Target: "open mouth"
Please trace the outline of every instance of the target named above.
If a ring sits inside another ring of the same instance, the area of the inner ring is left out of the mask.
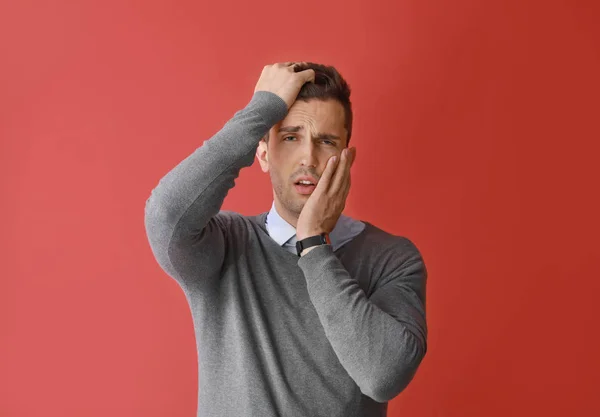
[[[306,183],[308,182],[303,181],[302,182],[298,182],[294,184],[294,186],[297,192],[304,195],[312,193],[316,187],[316,185],[311,183],[311,184]]]

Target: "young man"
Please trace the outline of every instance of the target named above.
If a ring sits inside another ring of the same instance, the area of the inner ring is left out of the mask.
[[[163,177],[146,202],[145,223],[150,246],[160,266],[179,283],[189,302],[194,322],[199,364],[198,416],[262,416],[361,417],[386,416],[388,403],[410,383],[427,350],[427,328],[425,316],[426,268],[418,249],[408,239],[388,233],[367,222],[358,221],[342,214],[350,187],[350,170],[356,151],[348,148],[352,122],[349,87],[334,68],[316,64],[287,62],[264,67],[251,100],[223,128]],[[220,209],[241,169],[252,165],[255,156],[272,180],[274,201],[270,211],[252,217]]]

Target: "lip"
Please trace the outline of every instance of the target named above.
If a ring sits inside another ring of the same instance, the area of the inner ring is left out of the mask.
[[[316,188],[316,186],[311,186],[299,185],[295,184],[294,187],[299,194],[304,195],[309,195],[313,193]]]
[[[294,180],[294,185],[296,185],[299,181],[306,180],[304,181],[309,181],[315,185],[316,186],[318,181],[313,177],[311,176],[300,176]]]

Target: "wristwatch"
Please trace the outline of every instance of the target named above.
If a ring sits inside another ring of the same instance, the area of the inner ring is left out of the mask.
[[[322,234],[306,238],[302,240],[296,242],[297,255],[300,256],[303,250],[313,246],[321,245],[326,244],[331,244],[328,233],[322,233]]]

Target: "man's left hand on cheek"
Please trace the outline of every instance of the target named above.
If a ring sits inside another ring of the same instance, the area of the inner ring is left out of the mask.
[[[315,189],[308,199],[302,210],[298,220],[296,231],[296,237],[298,241],[306,238],[324,233],[328,234],[332,231],[344,209],[347,197],[349,193],[351,182],[350,169],[354,162],[356,155],[356,148],[346,149],[342,151],[341,156],[334,161],[332,156],[328,161],[326,167]]]

